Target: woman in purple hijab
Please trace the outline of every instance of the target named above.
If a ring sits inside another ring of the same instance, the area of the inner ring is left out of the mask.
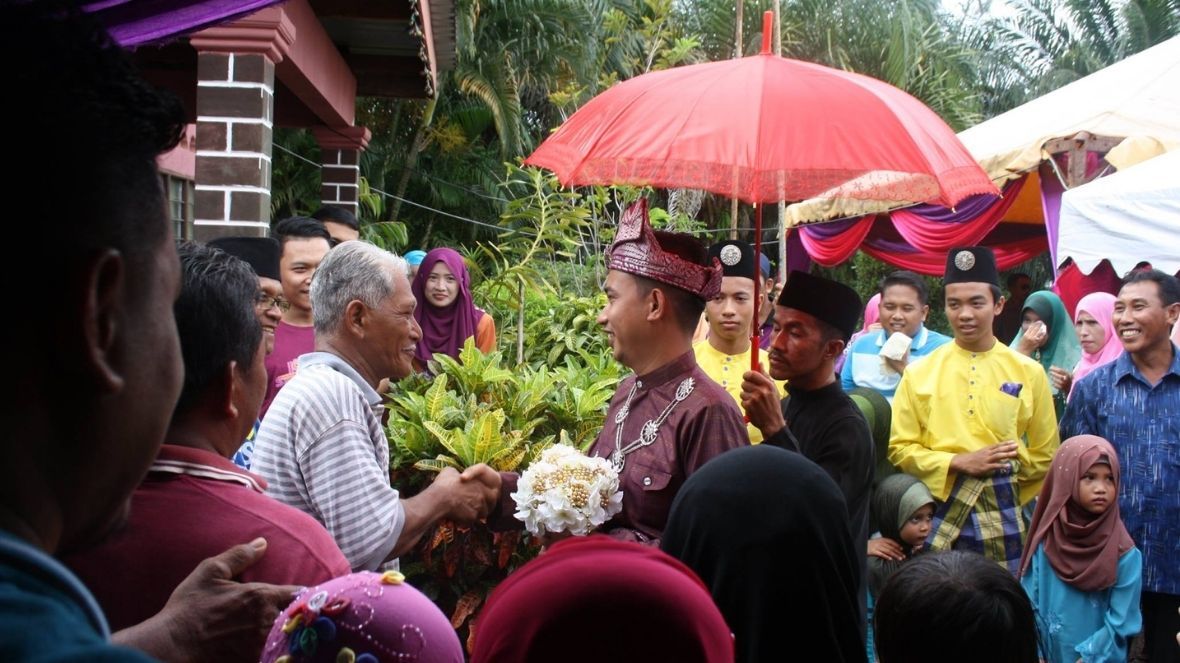
[[[412,281],[411,290],[418,303],[413,316],[422,328],[422,338],[416,347],[415,362],[417,370],[425,370],[427,362],[437,353],[457,357],[467,339],[474,336],[476,347],[484,352],[492,351],[496,344],[494,319],[484,311],[474,306],[470,289],[470,278],[463,257],[454,249],[442,247],[428,251]]]

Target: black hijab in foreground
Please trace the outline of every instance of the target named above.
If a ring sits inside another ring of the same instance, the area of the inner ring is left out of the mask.
[[[687,480],[674,501],[661,548],[688,564],[705,582],[735,635],[737,660],[746,662],[802,660],[801,656],[824,661],[866,661],[866,652],[859,626],[859,567],[847,524],[847,510],[840,489],[822,469],[798,454],[763,445],[732,450],[714,458]]]

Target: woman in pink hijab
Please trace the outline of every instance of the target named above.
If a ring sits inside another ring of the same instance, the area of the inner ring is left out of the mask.
[[[1075,326],[1083,352],[1082,358],[1075,367],[1065,387],[1070,395],[1078,381],[1097,368],[1114,360],[1122,353],[1123,347],[1113,324],[1113,312],[1116,296],[1105,292],[1096,292],[1085,296],[1078,303],[1074,317]]]
[[[444,354],[456,358],[468,338],[474,337],[476,347],[484,352],[491,352],[496,346],[495,324],[491,316],[474,305],[470,288],[470,278],[463,257],[454,249],[443,247],[428,251],[411,283],[411,290],[417,302],[414,317],[423,331],[415,355],[415,368],[425,370],[428,361],[436,354]]]

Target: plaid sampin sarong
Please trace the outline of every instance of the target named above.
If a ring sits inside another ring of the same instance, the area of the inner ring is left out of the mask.
[[[955,549],[976,552],[1005,566],[1014,574],[1018,571],[1025,533],[1025,524],[1019,506],[1016,478],[1019,468],[1018,461],[1011,461],[1012,467],[1010,472],[983,479],[963,474],[958,476],[947,500],[939,504],[936,510],[928,543],[932,551]]]

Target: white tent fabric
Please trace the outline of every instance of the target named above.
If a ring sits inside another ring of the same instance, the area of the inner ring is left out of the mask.
[[[1036,167],[1043,160],[1042,147],[1048,140],[1073,136],[1082,130],[1098,136],[1117,137],[1143,136],[1157,139],[1168,151],[1180,148],[1180,37],[1175,37],[964,131],[958,134],[961,140],[995,182],[1013,178]]]
[[[1102,259],[1109,259],[1117,274],[1125,273],[1141,261],[1148,261],[1155,267],[1169,273],[1180,271],[1180,151],[1174,151],[1145,161],[1128,169],[1093,181],[1064,193],[1061,204],[1057,255],[1059,261],[1071,256],[1083,273],[1089,274]]]

